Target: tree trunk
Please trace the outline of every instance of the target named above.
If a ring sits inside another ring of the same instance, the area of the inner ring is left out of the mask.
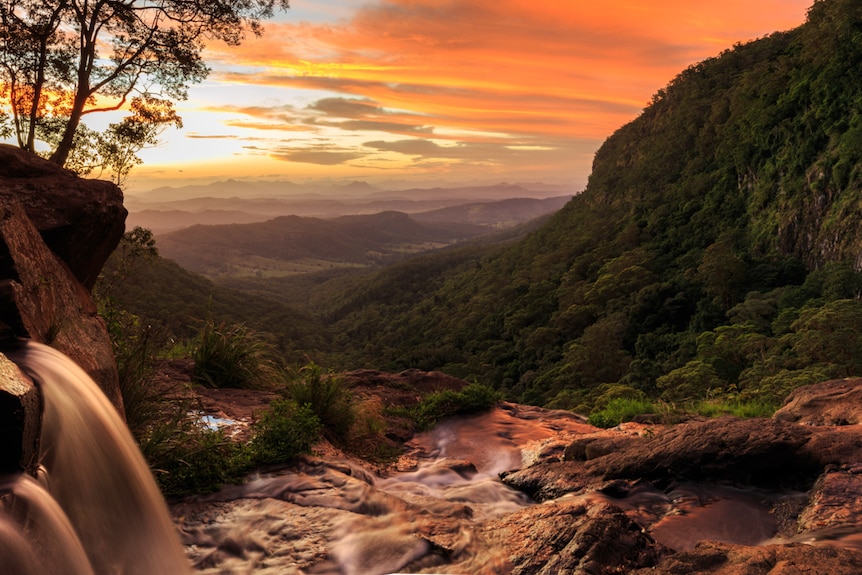
[[[62,138],[56,148],[52,153],[49,160],[61,166],[65,165],[74,144],[74,137],[81,120],[88,99],[89,85],[86,79],[81,79],[79,73],[79,82],[78,87]]]

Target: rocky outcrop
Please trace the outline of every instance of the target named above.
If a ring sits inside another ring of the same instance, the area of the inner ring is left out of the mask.
[[[534,506],[495,521],[485,527],[484,536],[507,551],[513,575],[553,575],[564,573],[603,575],[626,573],[637,567],[653,565],[665,550],[655,544],[644,531],[617,507],[603,504],[589,506],[573,501],[564,501],[550,505]]]
[[[810,452],[806,447],[811,438],[812,431],[802,426],[769,419],[740,419],[726,417],[720,419],[683,423],[660,431],[651,436],[626,444],[626,448],[589,461],[586,467],[593,473],[606,479],[627,478],[645,479],[661,484],[675,480],[731,482],[736,484],[773,488],[789,488],[810,484],[828,462],[821,460],[822,454]]]
[[[0,146],[0,324],[6,325],[6,336],[22,337],[50,345],[66,354],[83,368],[97,383],[116,407],[122,412],[122,400],[119,390],[116,366],[107,332],[89,292],[105,260],[115,247],[123,232],[125,213],[121,191],[110,183],[83,179],[44,160],[8,146]]]
[[[0,207],[14,201],[20,204],[50,250],[66,264],[78,281],[88,289],[92,288],[105,262],[116,247],[125,230],[126,209],[123,204],[123,192],[111,182],[80,178],[73,173],[41,158],[12,146],[0,144]]]
[[[840,574],[861,573],[862,507],[862,429],[851,423],[858,380],[841,380],[803,388],[794,393],[775,419],[740,419],[729,417],[688,422],[670,427],[643,428],[638,436],[624,428],[583,435],[571,443],[562,460],[547,459],[529,467],[503,474],[504,482],[553,507],[572,500],[588,505],[609,505],[624,512],[655,540],[654,554],[641,564],[617,562],[620,572],[657,575],[685,573],[770,575],[821,573]],[[536,548],[552,544],[556,533],[552,528],[544,540],[535,542]],[[733,535],[725,539],[725,525],[732,526]],[[754,529],[754,537],[741,537]]]
[[[684,574],[717,575],[857,575],[862,571],[862,555],[858,551],[824,546],[812,546],[803,544],[752,546],[730,545],[705,541],[694,550],[666,556],[657,565],[626,572],[632,575],[680,575]]]
[[[846,378],[848,379],[832,380],[817,384],[802,387],[795,390],[788,396],[783,407],[775,413],[775,419],[809,425],[824,426],[833,426],[854,425],[862,423],[862,378]]]

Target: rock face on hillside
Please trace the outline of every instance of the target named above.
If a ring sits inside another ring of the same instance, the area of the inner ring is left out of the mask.
[[[72,358],[95,380],[115,406],[122,411],[116,367],[106,329],[89,292],[102,266],[123,235],[126,211],[122,204],[122,191],[108,182],[83,179],[47,161],[9,146],[0,145],[0,324],[6,337],[22,337],[50,345]]]

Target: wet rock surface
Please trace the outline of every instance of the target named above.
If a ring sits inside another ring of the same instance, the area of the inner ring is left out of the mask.
[[[582,501],[569,500],[534,506],[488,524],[484,529],[488,539],[506,551],[512,571],[500,571],[519,575],[528,574],[555,575],[561,573],[579,573],[597,575],[627,572],[634,568],[654,564],[665,549],[654,543],[650,537],[617,506],[601,503],[589,505]]]
[[[39,435],[41,430],[41,398],[33,382],[13,363],[2,353],[0,353],[0,475],[22,471],[34,472],[38,462]]]
[[[774,417],[780,420],[809,425],[825,426],[835,426],[854,425],[862,423],[862,378],[849,378],[838,380],[832,380],[814,385],[805,386],[794,391],[788,396],[783,407],[777,411]]]
[[[687,575],[691,574],[714,575],[849,575],[862,572],[862,554],[853,550],[801,544],[754,546],[729,545],[704,541],[694,550],[668,555],[654,566],[627,572],[633,575]]]
[[[190,556],[201,573],[310,573],[339,575],[405,573],[536,574],[670,574],[773,575],[862,573],[862,465],[862,430],[856,426],[804,425],[776,418],[695,420],[674,426],[628,423],[609,430],[595,429],[573,414],[504,403],[489,414],[452,420],[407,442],[412,451],[384,472],[347,459],[310,458],[205,499],[188,500],[173,507]],[[394,379],[383,386],[399,395],[408,391]],[[369,394],[378,385],[365,380]]]

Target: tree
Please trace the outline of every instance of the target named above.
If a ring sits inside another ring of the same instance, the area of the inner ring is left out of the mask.
[[[209,71],[202,58],[205,40],[220,40],[232,46],[239,45],[247,33],[262,34],[261,20],[272,16],[276,8],[288,9],[289,0],[0,0],[0,94],[8,121],[20,147],[34,152],[38,139],[51,145],[50,160],[86,174],[97,168],[110,170],[121,180],[138,160],[135,154],[146,145],[153,145],[164,126],[182,126],[172,102],[187,99],[189,85],[202,81]],[[90,113],[131,110],[129,115],[100,134],[88,129],[82,121]]]

